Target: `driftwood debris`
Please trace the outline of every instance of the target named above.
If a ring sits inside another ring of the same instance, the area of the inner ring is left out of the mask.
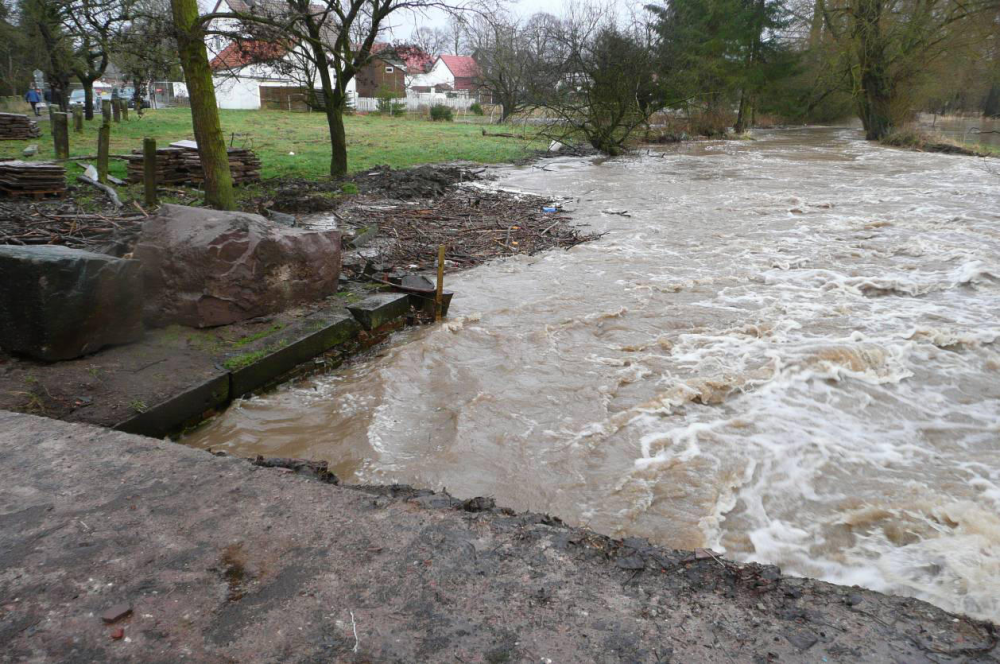
[[[101,183],[85,175],[79,175],[77,178],[78,181],[96,188],[105,193],[116,208],[121,208],[122,204],[115,190],[109,186]]]
[[[542,211],[551,201],[540,197],[512,195],[506,192],[453,188],[444,196],[410,205],[362,205],[350,210],[339,210],[346,224],[378,225],[380,239],[377,251],[365,248],[373,257],[373,262],[392,268],[430,270],[436,268],[439,245],[447,246],[447,260],[460,269],[480,264],[489,260],[557,248],[567,249],[600,236],[579,231],[570,222],[570,217],[563,212],[549,213]]]

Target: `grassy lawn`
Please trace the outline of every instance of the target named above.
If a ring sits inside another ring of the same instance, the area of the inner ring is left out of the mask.
[[[398,169],[420,164],[465,160],[482,163],[500,163],[515,160],[545,146],[545,142],[482,136],[482,124],[434,122],[425,119],[393,118],[369,115],[345,117],[350,170],[355,173],[383,163]],[[222,111],[220,116],[228,144],[254,149],[262,160],[262,178],[285,177],[319,179],[328,175],[330,151],[325,115],[315,113],[292,113],[276,111]],[[186,108],[146,110],[142,119],[130,112],[130,121],[112,125],[111,154],[126,154],[141,147],[143,137],[155,137],[160,148],[174,141],[193,138],[190,111]],[[39,153],[32,160],[54,159],[52,139],[47,118],[38,124],[43,132],[41,138],[28,141],[0,141],[0,157],[20,157],[23,149],[33,142],[39,146]],[[86,123],[82,135],[70,129],[71,156],[95,155],[100,118]],[[109,169],[112,175],[125,178],[125,161],[112,160]],[[70,162],[66,174],[72,181],[83,169],[78,162]]]

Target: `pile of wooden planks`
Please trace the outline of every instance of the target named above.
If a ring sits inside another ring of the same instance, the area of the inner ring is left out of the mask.
[[[227,152],[233,183],[237,185],[250,182],[259,182],[261,164],[255,153],[248,149],[229,148]],[[186,151],[184,157],[192,174],[192,182],[200,184],[204,178],[197,152]]]
[[[199,154],[193,141],[180,141],[167,148],[157,149],[157,184],[191,184],[200,185],[204,180]],[[260,160],[252,150],[238,148],[228,148],[230,168],[234,184],[240,184],[260,181]],[[129,182],[136,183],[143,181],[143,156],[140,150],[136,150],[129,156],[127,168]]]
[[[22,114],[0,113],[0,140],[21,140],[41,137],[41,132],[36,121],[30,120],[27,115]]]
[[[10,197],[27,197],[40,198],[47,195],[62,196],[66,191],[66,172],[64,167],[58,164],[50,162],[28,162],[16,160],[0,162],[0,191]]]
[[[191,181],[191,175],[185,162],[184,157],[185,150],[173,147],[157,149],[156,172],[157,184],[163,185],[170,184],[183,184]],[[127,167],[127,178],[130,183],[138,183],[143,181],[144,173],[144,160],[142,151],[134,150],[132,154],[128,156]]]

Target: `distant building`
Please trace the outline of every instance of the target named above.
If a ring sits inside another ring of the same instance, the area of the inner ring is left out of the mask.
[[[426,73],[413,76],[408,87],[415,92],[459,92],[463,94],[468,94],[476,90],[476,79],[478,75],[478,65],[472,56],[441,55]]]

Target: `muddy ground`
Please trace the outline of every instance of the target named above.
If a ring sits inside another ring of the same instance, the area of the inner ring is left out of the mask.
[[[614,540],[540,514],[520,514],[496,508],[488,497],[465,501],[404,487],[344,487],[318,480],[308,463],[295,470],[263,467],[166,442],[18,414],[0,413],[0,628],[0,662],[97,661],[502,662],[998,662],[996,627],[950,614],[919,601],[781,575],[777,567],[733,564],[708,551],[671,551],[637,539]]]

